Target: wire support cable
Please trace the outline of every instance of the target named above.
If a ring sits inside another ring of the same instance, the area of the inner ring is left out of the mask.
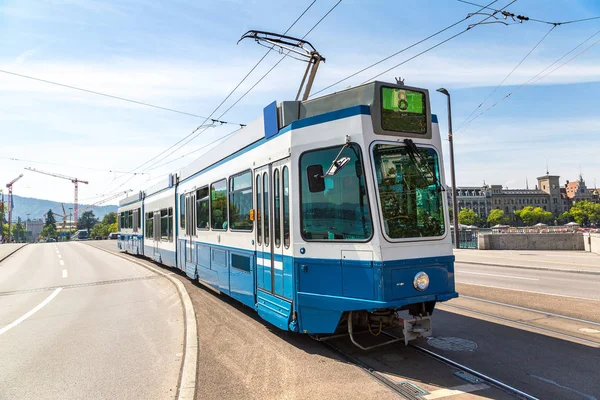
[[[468,124],[469,119],[480,109],[483,105],[508,79],[538,47],[549,35],[558,25],[553,25],[547,33],[542,37],[512,69],[502,80],[480,103],[459,126],[454,132],[458,132],[464,125]]]
[[[526,87],[536,83],[566,65],[598,44],[600,40],[598,40],[587,47],[566,61],[550,71],[546,73],[543,73],[548,70],[570,54],[599,34],[600,34],[600,30],[590,36],[582,42],[531,78],[516,89],[508,93],[504,97],[497,101],[485,110],[478,114],[470,120],[464,130],[466,130],[471,123],[513,95],[524,89]]]
[[[189,116],[200,118],[206,118],[206,117],[196,114],[178,110],[149,103],[118,96],[96,91],[62,83],[39,78],[10,71],[0,69],[0,73],[2,73],[19,77],[57,86],[92,94],[118,100],[144,106]],[[241,125],[238,123],[224,121],[217,121],[223,124],[228,124]]]
[[[318,91],[313,93],[310,97],[312,97],[329,89],[341,83],[386,61],[416,46],[446,31],[462,23],[468,19],[473,16],[470,14],[465,17],[466,18],[461,19],[450,25],[400,50],[370,65],[328,86],[323,88]],[[492,5],[499,0],[495,0],[487,5]],[[479,11],[483,10],[487,6],[483,6]]]
[[[391,67],[369,79],[361,83],[364,84],[374,80],[380,76],[387,73],[396,68],[403,65],[416,58],[446,43],[451,40],[468,32],[477,26],[482,24],[489,19],[493,17],[493,14],[488,16],[482,20],[474,24],[469,26],[462,31],[444,40],[409,58]],[[503,10],[516,2],[518,0],[513,0],[501,9],[499,11]]]
[[[562,25],[584,22],[592,20],[600,19],[600,16],[586,18],[574,20],[564,21],[558,21],[554,22],[552,21],[547,21],[514,14],[506,11],[501,12],[506,18],[510,18],[518,20],[521,22],[526,21],[531,21],[546,24],[557,26]],[[500,11],[495,9],[488,6],[482,6],[479,4],[464,0],[456,0],[459,2],[479,7],[497,12]],[[481,10],[477,11],[480,12]]]

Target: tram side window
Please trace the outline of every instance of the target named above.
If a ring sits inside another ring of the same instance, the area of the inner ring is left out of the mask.
[[[153,238],[153,212],[149,212],[147,214],[146,212],[146,217],[145,236],[148,238]]]
[[[289,171],[287,166],[284,166],[282,175],[283,179],[283,218],[284,226],[283,225],[284,244],[285,248],[289,248],[290,244],[290,221],[289,198]]]
[[[227,184],[225,179],[211,184],[211,227],[215,230],[227,230]]]
[[[164,241],[168,241],[169,235],[168,211],[167,209],[166,209],[161,209],[160,212],[160,224],[161,240]]]
[[[123,213],[119,213],[118,224],[119,231],[124,228],[123,220],[124,216],[124,214]]]
[[[173,241],[173,208],[171,207],[169,208],[168,209],[168,241],[171,242]]]
[[[370,212],[364,170],[360,147],[356,144],[349,144],[344,148],[338,146],[310,151],[303,154],[300,159],[301,177],[301,208],[300,212],[302,237],[307,240],[329,241],[333,240],[354,241],[364,241],[370,239],[372,235],[372,220]],[[309,182],[314,176],[314,169],[321,169],[327,172],[334,160],[346,159],[345,166],[332,175],[323,178],[322,186],[318,186],[315,191],[310,191]]]
[[[128,228],[131,229],[133,228],[133,211],[128,211]]]
[[[281,198],[280,194],[279,169],[275,169],[273,176],[273,184],[274,206],[274,239],[276,247],[279,248],[281,244],[281,218],[280,214],[281,210],[280,199]]]
[[[183,229],[185,229],[185,194],[181,194],[180,197],[180,227]]]
[[[253,228],[253,223],[250,218],[250,211],[252,208],[252,175],[250,171],[245,172],[231,177],[229,181],[229,224],[231,229],[235,230],[251,232]]]
[[[209,203],[209,192],[208,187],[204,187],[197,190],[196,193],[196,220],[197,228],[203,230],[208,230],[210,227],[209,216],[210,212]]]

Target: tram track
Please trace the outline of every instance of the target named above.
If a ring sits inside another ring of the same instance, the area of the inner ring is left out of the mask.
[[[518,399],[529,400],[538,400],[538,398],[480,372],[466,366],[434,352],[424,347],[413,344],[407,346],[430,358],[479,378],[482,382],[494,387]],[[412,400],[417,400],[425,398],[421,395],[416,395],[409,389],[386,377],[375,368],[368,363],[351,354],[327,340],[312,338],[319,341],[326,347],[342,357],[347,361],[359,367],[372,377],[391,390],[405,399]]]
[[[510,318],[496,314],[467,307],[461,305],[447,304],[439,306],[439,310],[445,310],[449,311],[456,310],[498,320],[518,326],[531,329],[548,334],[595,347],[600,349],[600,340],[591,340],[580,335],[575,335],[544,327],[533,323],[525,322],[516,318]],[[556,319],[562,319],[592,326],[600,327],[600,323],[593,321],[586,320],[540,310],[519,306],[468,296],[462,296],[467,299],[519,310],[542,315],[545,317]]]

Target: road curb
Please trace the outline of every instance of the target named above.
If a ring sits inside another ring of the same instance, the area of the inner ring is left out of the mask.
[[[503,267],[520,269],[537,270],[549,271],[564,272],[593,275],[600,275],[600,271],[576,270],[560,268],[541,267],[535,266],[529,266],[511,265],[495,263],[481,262],[465,261],[455,260],[455,263],[462,264],[483,265],[490,266]]]
[[[194,308],[190,296],[182,282],[170,274],[136,260],[132,254],[127,256],[88,243],[84,243],[89,246],[127,260],[150,270],[168,279],[176,288],[183,305],[184,323],[184,335],[185,339],[184,350],[184,356],[179,379],[177,400],[194,400],[196,389],[197,366],[198,358],[198,346],[197,323]]]
[[[24,245],[17,248],[13,251],[7,255],[0,259],[0,263],[7,259],[8,258],[21,249],[27,246],[30,243],[25,243]]]

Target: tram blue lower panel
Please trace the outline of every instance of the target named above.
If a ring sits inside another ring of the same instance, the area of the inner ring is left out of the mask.
[[[145,256],[167,266],[172,267],[176,267],[176,256],[174,251],[157,248],[150,246],[144,245],[144,256]]]
[[[300,331],[308,333],[334,333],[343,311],[359,310],[394,309],[411,304],[434,301],[445,301],[458,296],[455,290],[453,277],[454,273],[454,256],[399,260],[382,262],[310,259],[294,259],[298,291],[296,298],[296,308],[298,312]],[[426,272],[430,278],[430,287],[423,292],[417,291],[413,285],[414,276],[421,271]]]
[[[283,330],[288,330],[291,317],[292,304],[291,302],[260,290],[257,290],[257,311],[262,318],[274,325]]]

